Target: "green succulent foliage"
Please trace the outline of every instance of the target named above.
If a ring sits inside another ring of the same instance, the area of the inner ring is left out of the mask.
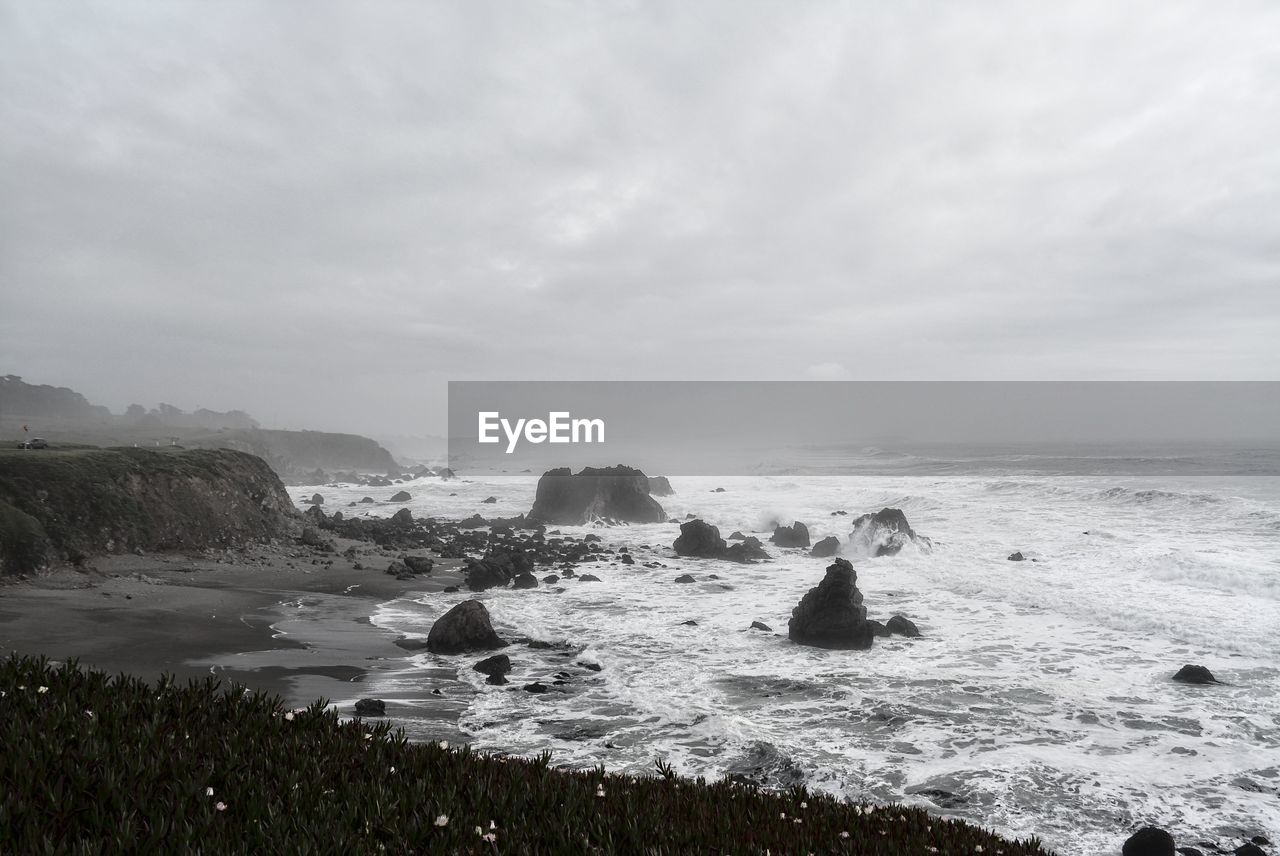
[[[344,721],[321,699],[302,711],[287,711],[278,697],[254,693],[210,679],[180,685],[167,678],[156,683],[13,655],[0,663],[0,853],[200,852],[287,853],[838,853],[883,856],[975,853],[1021,856],[1047,853],[1035,839],[1013,843],[979,828],[897,805],[870,810],[798,788],[774,794],[736,784],[684,780],[662,761],[655,777],[609,775],[601,768],[577,772],[553,769],[547,752],[531,760],[481,754],[470,749],[411,743],[387,722]]]

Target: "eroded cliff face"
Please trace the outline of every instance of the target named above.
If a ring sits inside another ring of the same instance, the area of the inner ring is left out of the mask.
[[[174,551],[236,546],[253,541],[267,541],[285,535],[297,514],[278,477],[262,458],[231,450],[158,450],[129,448],[22,451],[0,450],[0,574],[26,573],[63,561],[78,562],[91,555],[135,550]]]

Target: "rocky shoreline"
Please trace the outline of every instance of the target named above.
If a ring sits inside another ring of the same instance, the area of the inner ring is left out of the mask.
[[[423,638],[404,637],[373,625],[368,618],[377,604],[434,592],[482,592],[495,587],[530,588],[598,583],[597,567],[619,572],[638,562],[628,547],[609,544],[594,532],[572,537],[531,515],[453,520],[415,517],[408,507],[384,517],[355,517],[348,506],[328,513],[319,494],[274,539],[188,554],[133,552],[82,560],[79,564],[0,585],[0,652],[37,653],[150,678],[219,675],[302,706],[321,696],[335,702],[342,713],[412,721],[411,739],[465,740],[456,720],[477,690],[455,670],[476,669],[494,686],[506,685],[513,666],[506,644],[544,645],[537,640],[499,638],[479,600],[463,600]],[[861,649],[888,634],[921,635],[910,617],[895,614],[884,623],[868,618],[852,564],[836,557],[821,580],[796,606],[788,634],[798,644]],[[675,542],[652,547],[708,563],[767,561],[771,555],[760,540],[735,532],[726,542],[713,527],[697,519],[680,522]],[[856,517],[852,534],[891,549],[871,555],[891,555],[909,540],[927,543],[895,508]],[[553,680],[515,681],[508,691],[539,693],[562,691],[579,670],[601,668],[565,650],[567,672]],[[771,548],[816,556],[803,523],[775,527]],[[412,671],[416,685],[396,695],[395,681],[380,680],[376,699],[365,689],[374,679]],[[1213,676],[1188,665],[1174,680],[1209,683]],[[1144,832],[1126,854],[1165,852],[1140,848],[1166,839]],[[443,668],[423,668],[422,651],[456,658]],[[595,515],[607,516],[610,504],[587,490]],[[637,472],[608,474],[615,486],[644,476]],[[459,612],[467,613],[461,633],[446,627]],[[692,574],[673,574],[672,584],[695,581]],[[647,567],[669,567],[658,558]]]

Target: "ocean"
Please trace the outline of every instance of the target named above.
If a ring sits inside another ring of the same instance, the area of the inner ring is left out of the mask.
[[[500,635],[570,644],[576,655],[512,646],[511,687],[487,687],[467,657],[413,656],[401,673],[374,673],[361,693],[377,696],[379,680],[431,689],[425,672],[452,663],[477,692],[459,724],[477,749],[519,754],[552,751],[553,764],[647,774],[660,758],[687,776],[749,775],[780,788],[796,784],[856,800],[913,803],[1020,837],[1035,835],[1062,854],[1111,854],[1141,824],[1168,828],[1182,845],[1262,834],[1280,837],[1280,477],[1243,475],[1134,475],[1133,461],[1012,455],[902,464],[907,473],[816,476],[670,477],[676,494],[659,499],[670,517],[696,515],[720,528],[768,537],[774,522],[804,521],[814,541],[831,534],[847,542],[853,516],[887,507],[897,507],[932,545],[878,558],[849,552],[871,618],[903,614],[918,624],[923,637],[878,639],[870,651],[826,651],[793,644],[785,636],[791,610],[831,561],[767,544],[774,561],[751,566],[674,556],[675,524],[560,528],[567,534],[598,533],[610,547],[628,546],[637,564],[583,565],[603,582],[566,581],[532,590],[428,595],[382,603],[371,618],[377,626],[422,637],[440,614],[473,595],[485,601]],[[387,515],[407,505],[417,517],[514,516],[532,507],[536,475],[407,482],[409,504],[357,507],[360,514]],[[1184,663],[1207,665],[1222,684],[1190,687],[1170,679]],[[349,486],[321,488],[333,508],[394,489]],[[534,695],[519,690],[524,683],[552,680],[569,673],[568,692]],[[686,572],[699,582],[674,584]],[[749,629],[758,620],[773,632]]]

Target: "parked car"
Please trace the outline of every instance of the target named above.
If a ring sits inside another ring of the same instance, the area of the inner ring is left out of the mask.
[[[44,449],[48,447],[48,444],[46,440],[42,438],[31,438],[33,439],[18,444],[18,449]]]

